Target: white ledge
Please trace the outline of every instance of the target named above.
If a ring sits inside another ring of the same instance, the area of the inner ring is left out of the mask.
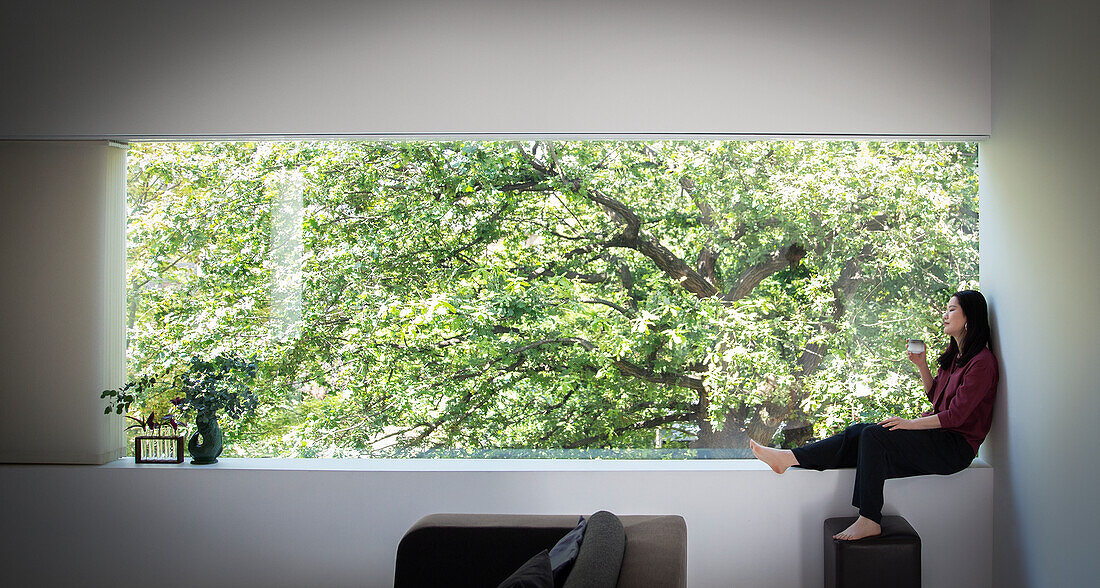
[[[768,466],[755,459],[646,460],[600,459],[343,459],[309,458],[220,458],[217,463],[208,465],[191,465],[186,461],[182,464],[136,464],[133,458],[123,458],[97,467],[101,468],[132,469],[257,470],[280,471],[369,471],[392,472],[568,472],[593,471],[599,472],[618,471],[768,471]],[[968,468],[990,468],[989,463],[978,457]]]
[[[203,551],[203,566],[175,566],[166,586],[192,586],[217,576],[221,584],[237,586],[307,586],[324,577],[326,584],[386,588],[393,586],[394,557],[401,538],[418,519],[433,513],[589,514],[602,509],[621,514],[681,514],[689,528],[688,564],[692,587],[727,586],[734,577],[744,586],[821,586],[823,518],[854,515],[851,499],[854,470],[794,470],[781,477],[756,460],[642,460],[225,458],[210,466],[134,464],[132,457],[101,465],[0,465],[0,494],[7,509],[0,511],[8,541],[0,570],[0,585],[66,585],[78,574],[82,585],[117,585],[118,572],[101,564],[118,557],[119,537],[133,536],[135,521],[156,532],[153,540],[127,543],[129,576],[163,575],[164,553],[182,553],[213,541],[222,548]],[[883,514],[902,514],[922,535],[922,576],[926,585],[989,588],[993,539],[992,503],[994,470],[977,460],[968,470],[951,476],[921,476],[887,481]],[[41,566],[41,553],[66,553],[65,566]]]

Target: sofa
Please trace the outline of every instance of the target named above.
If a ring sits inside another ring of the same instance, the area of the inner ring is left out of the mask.
[[[405,534],[398,547],[395,574],[395,588],[440,587],[495,587],[541,550],[549,550],[578,524],[578,515],[454,514],[431,514],[417,521]],[[565,585],[594,586],[603,583],[584,576],[605,577],[611,565],[612,579],[617,572],[617,582],[609,584],[623,588],[685,588],[687,584],[687,529],[685,520],[680,515],[613,515],[602,511],[596,515],[612,516],[620,522],[626,545],[620,542],[617,550],[595,540],[581,541],[575,567],[570,571]]]

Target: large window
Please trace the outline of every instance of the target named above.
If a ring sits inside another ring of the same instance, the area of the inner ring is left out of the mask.
[[[955,143],[792,141],[506,142],[439,142],[135,143],[129,155],[128,280],[128,363],[131,376],[173,369],[191,357],[233,352],[260,360],[255,390],[263,401],[254,417],[224,423],[228,454],[244,456],[516,455],[681,456],[744,456],[749,438],[789,445],[831,433],[854,420],[916,415],[926,407],[918,378],[902,352],[906,337],[926,338],[932,351],[943,346],[938,316],[953,290],[975,286],[978,274],[976,145]],[[141,399],[142,410],[166,410],[173,391],[164,387]]]

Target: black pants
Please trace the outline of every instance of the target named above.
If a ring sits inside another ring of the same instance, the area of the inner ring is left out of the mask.
[[[920,430],[889,430],[877,424],[859,423],[849,427],[841,434],[792,450],[801,467],[819,470],[855,467],[856,471],[852,505],[859,509],[859,514],[880,524],[883,502],[883,487],[886,479],[928,474],[952,474],[966,468],[975,457],[973,448],[960,433],[942,429]]]

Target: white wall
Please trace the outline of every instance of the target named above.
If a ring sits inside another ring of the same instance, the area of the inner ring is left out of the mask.
[[[125,147],[110,146],[106,141],[68,142],[0,142],[0,462],[101,463],[119,457],[124,440],[120,420],[104,416],[100,391],[120,385],[124,377],[125,297]]]
[[[996,469],[995,516],[995,586],[1095,586],[1100,576],[1100,503],[1095,499],[1100,480],[1094,454],[1100,446],[1097,421],[1100,410],[1100,379],[1097,375],[1096,339],[1100,331],[1100,275],[1096,254],[1100,233],[1100,176],[1095,143],[1100,135],[1100,82],[1095,39],[1100,13],[1095,2],[999,1],[993,6],[993,130],[991,139],[980,146],[981,282],[991,306],[1003,377],[991,434],[983,453]]]
[[[49,0],[6,8],[0,23],[0,81],[0,137],[155,136],[236,134],[419,133],[825,133],[984,134],[988,129],[988,25],[986,0],[921,2],[869,0],[771,2],[764,0],[618,3],[610,0],[553,3],[501,1],[337,2],[72,2]],[[118,447],[105,441],[97,391],[121,384],[117,348],[122,332],[121,153],[98,169],[86,147],[9,141],[0,153],[4,318],[11,324],[0,333],[3,366],[0,461],[93,462],[111,458]],[[63,432],[42,441],[28,435],[48,421]]]
[[[625,0],[314,0],[148,2],[144,0],[101,2],[41,0],[6,8],[0,23],[0,80],[0,138],[173,136],[410,133],[545,134],[624,133],[698,134],[987,135],[989,130],[989,0]]]
[[[0,584],[7,586],[144,586],[155,576],[157,586],[297,586],[392,586],[396,547],[403,533],[419,518],[432,512],[468,512],[590,514],[603,508],[621,514],[682,514],[688,525],[688,584],[695,588],[811,588],[823,586],[823,520],[830,516],[855,516],[851,501],[853,470],[822,472],[793,469],[781,477],[755,462],[681,464],[619,463],[556,464],[552,471],[530,471],[548,467],[543,463],[441,463],[442,459],[396,464],[331,460],[271,460],[254,470],[256,460],[221,460],[216,466],[133,466],[129,460],[106,466],[0,466]],[[987,467],[973,467],[950,477],[930,476],[887,481],[885,514],[902,512],[921,535],[923,585],[947,588],[989,588],[991,584],[992,516],[989,500],[995,471]]]
[[[577,135],[623,133],[697,134],[982,135],[989,133],[988,0],[712,1],[622,3],[617,1],[343,2],[131,2],[42,2],[5,5],[0,24],[0,138],[152,137],[255,134],[502,133]],[[605,507],[624,513],[682,512],[688,519],[691,586],[817,586],[821,575],[821,520],[848,512],[852,472],[794,472],[780,478],[766,471],[586,473],[550,472],[444,473],[250,470],[0,465],[0,584],[136,585],[153,572],[166,584],[313,585],[319,575],[335,584],[388,585],[397,538],[420,515],[439,511],[586,512]],[[122,270],[103,254],[116,215],[104,201],[103,171],[116,164],[71,147],[27,143],[4,146],[0,159],[0,317],[0,461],[17,461],[25,447],[38,444],[42,461],[92,461],[103,456],[112,428],[99,414],[99,390],[119,383],[101,346],[114,340],[110,286]],[[887,507],[905,513],[925,538],[925,583],[941,586],[989,586],[989,468],[950,477],[891,481],[887,485]],[[1032,551],[1044,564],[1054,551]],[[44,252],[32,264],[26,251]],[[1030,465],[1016,476],[1040,472]]]

